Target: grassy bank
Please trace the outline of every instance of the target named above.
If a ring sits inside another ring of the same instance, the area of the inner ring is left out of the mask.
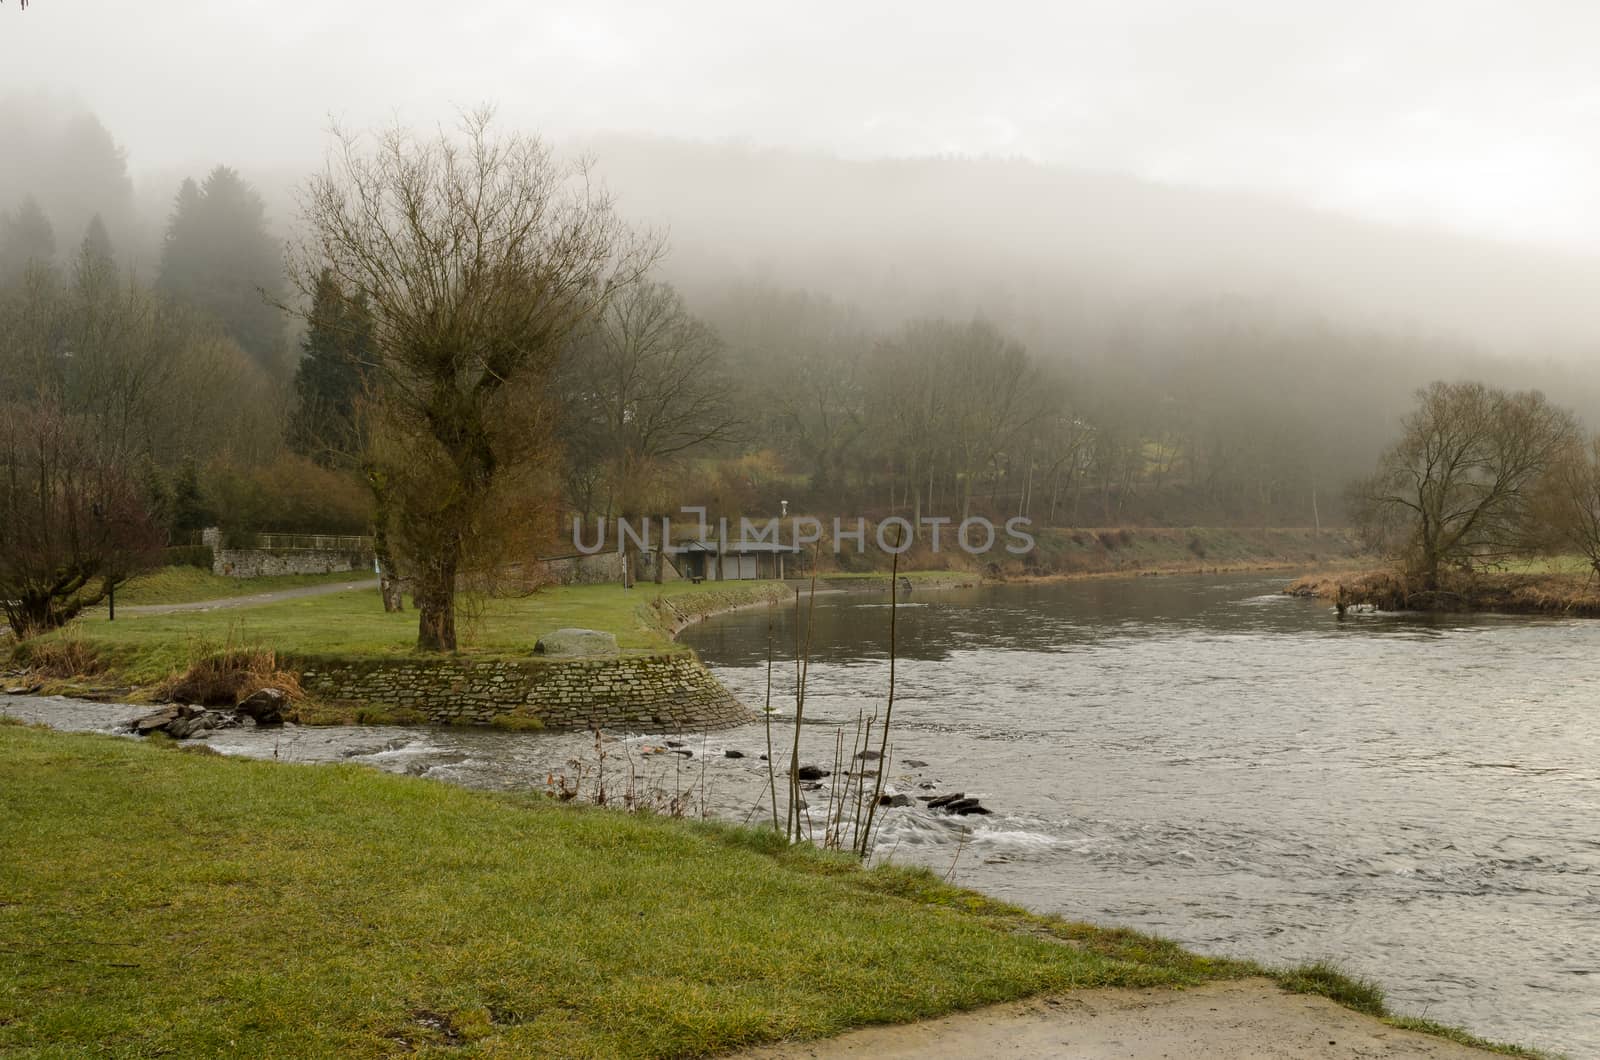
[[[282,590],[357,581],[374,577],[370,572],[358,570],[319,574],[269,576],[246,579],[222,577],[189,565],[162,568],[134,578],[117,590],[117,606],[157,605],[209,601]]]
[[[1420,579],[1394,570],[1325,572],[1296,579],[1284,590],[1290,594],[1344,602],[1351,606],[1366,606],[1388,611],[1484,612],[1508,614],[1540,614],[1579,617],[1600,617],[1600,582],[1585,568],[1560,560],[1527,564],[1520,570],[1472,573],[1448,572],[1436,588],[1428,589]]]
[[[72,657],[89,660],[89,669],[136,686],[156,682],[212,653],[264,649],[285,660],[343,657],[402,657],[414,654],[417,613],[383,613],[375,592],[352,591],[229,610],[120,615],[113,623],[102,613],[86,615],[66,629],[16,646],[16,661],[23,666],[70,647]],[[479,655],[528,655],[541,634],[566,626],[610,630],[623,650],[659,650],[672,647],[671,631],[694,615],[788,595],[779,582],[743,582],[725,586],[676,582],[626,590],[617,585],[551,587],[529,596],[497,598],[462,596],[458,618],[464,653]]]
[[[907,1020],[1039,992],[1098,985],[1181,985],[1260,972],[1248,963],[1199,957],[1155,938],[1040,917],[946,885],[924,870],[873,869],[784,845],[766,833],[561,806],[534,796],[480,793],[354,766],[299,766],[180,752],[147,743],[0,725],[0,801],[6,808],[0,851],[0,1052],[9,1055],[382,1055],[449,1045],[462,1055],[684,1058],[782,1037],[822,1037],[864,1023]],[[1381,999],[1325,968],[1281,973],[1283,983],[1382,1012]]]

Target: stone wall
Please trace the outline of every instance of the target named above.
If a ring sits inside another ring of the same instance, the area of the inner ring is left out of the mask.
[[[541,727],[555,731],[597,728],[638,731],[697,731],[729,727],[749,721],[754,715],[719,684],[691,652],[680,649],[656,653],[573,660],[379,659],[306,661],[298,665],[304,690],[323,700],[357,703],[392,712],[415,712],[439,724]]]
[[[320,574],[344,571],[372,574],[373,560],[370,553],[301,549],[233,549],[215,548],[213,552],[212,572],[220,576],[243,578],[296,574]]]
[[[374,558],[370,548],[368,540],[360,537],[324,535],[246,535],[241,543],[248,542],[257,547],[229,547],[221,530],[213,526],[202,531],[202,544],[212,549],[212,573],[219,576],[239,578],[300,574],[323,574],[343,571],[373,572]]]

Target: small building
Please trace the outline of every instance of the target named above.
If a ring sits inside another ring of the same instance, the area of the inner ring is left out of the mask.
[[[765,541],[731,541],[723,543],[713,540],[697,539],[667,548],[673,563],[682,576],[693,581],[715,581],[769,579],[783,579],[793,572],[796,565],[792,558],[802,552],[800,547]]]

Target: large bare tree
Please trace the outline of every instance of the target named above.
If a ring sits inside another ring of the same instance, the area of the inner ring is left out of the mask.
[[[1421,577],[1427,590],[1438,589],[1441,570],[1450,565],[1470,567],[1499,561],[1531,547],[1528,511],[1539,479],[1574,445],[1578,432],[1572,414],[1551,404],[1538,391],[1510,392],[1475,382],[1435,383],[1417,393],[1417,407],[1403,422],[1403,437],[1382,456],[1377,473],[1354,488],[1351,500],[1359,521],[1375,545],[1405,560],[1412,573]]]
[[[308,296],[326,271],[350,297],[365,297],[372,323],[376,410],[393,452],[406,454],[392,466],[392,539],[403,555],[419,611],[418,647],[426,651],[456,648],[455,598],[458,573],[495,544],[484,520],[506,506],[498,491],[546,451],[551,418],[541,414],[562,349],[576,332],[600,313],[618,290],[638,281],[659,254],[658,242],[627,227],[581,163],[562,163],[537,137],[495,134],[490,111],[465,115],[458,131],[422,138],[398,127],[367,138],[338,132],[328,165],[305,187],[300,206],[305,236],[291,251],[291,273]]]

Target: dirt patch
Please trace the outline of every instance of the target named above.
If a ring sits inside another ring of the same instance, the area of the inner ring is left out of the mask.
[[[1003,1057],[1013,1060],[1053,1058],[1241,1057],[1264,1058],[1343,1057],[1375,1058],[1407,1057],[1479,1060],[1491,1054],[1435,1037],[1397,1029],[1317,996],[1288,994],[1264,978],[1210,984],[1187,990],[1090,990],[996,1006],[914,1024],[868,1028],[825,1041],[774,1046],[740,1054],[749,1060],[826,1060],[872,1057],[876,1060],[967,1060],[974,1057]]]

